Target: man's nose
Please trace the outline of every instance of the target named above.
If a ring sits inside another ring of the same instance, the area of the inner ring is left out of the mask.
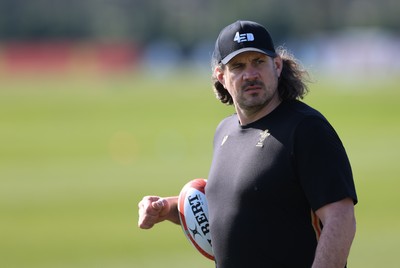
[[[258,79],[259,75],[259,73],[257,69],[251,66],[250,66],[246,68],[244,73],[243,78],[245,80],[253,80]]]

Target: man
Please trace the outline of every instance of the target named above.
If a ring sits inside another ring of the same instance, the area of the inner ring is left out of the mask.
[[[221,102],[234,105],[236,113],[222,121],[216,131],[214,139],[214,153],[207,184],[206,193],[209,209],[210,229],[217,268],[254,267],[286,267],[341,268],[345,267],[355,232],[354,204],[358,203],[350,165],[344,148],[334,129],[320,113],[299,100],[308,91],[304,82],[306,73],[292,56],[282,49],[276,51],[268,31],[258,23],[247,21],[238,21],[223,29],[217,39],[212,59],[214,87],[217,96]],[[178,224],[177,197],[146,196],[139,204],[139,228],[148,229],[160,221],[168,220]]]

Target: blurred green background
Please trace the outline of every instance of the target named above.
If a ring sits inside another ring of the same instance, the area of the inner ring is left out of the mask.
[[[120,0],[107,1],[55,0],[28,1],[20,0],[0,0],[0,267],[14,268],[169,267],[214,267],[213,263],[200,255],[187,241],[180,227],[167,223],[158,225],[150,231],[137,228],[137,204],[144,195],[176,195],[188,180],[207,176],[212,154],[212,141],[215,128],[221,119],[233,113],[233,109],[220,103],[213,95],[208,64],[214,40],[222,27],[238,19],[255,20],[267,26],[275,40],[275,45],[283,44],[299,58],[311,72],[314,81],[304,101],[321,111],[337,130],[346,148],[352,164],[359,200],[356,210],[358,229],[350,255],[348,266],[353,268],[400,267],[397,257],[400,246],[400,197],[399,193],[400,105],[399,2],[389,0],[375,1],[324,1],[320,0],[294,1],[287,0],[239,1],[170,0],[166,1]]]
[[[78,77],[66,79],[40,79],[33,77],[19,81],[12,79],[1,79],[0,102],[1,127],[0,138],[0,186],[0,259],[3,267],[213,267],[212,263],[195,251],[186,240],[179,226],[167,223],[145,231],[137,228],[137,204],[144,194],[175,195],[187,181],[196,177],[206,177],[211,159],[211,146],[214,129],[221,118],[232,113],[232,108],[221,104],[214,98],[207,76],[182,73],[167,79],[153,79],[145,74],[107,78],[95,77]],[[392,80],[344,83],[332,80],[322,80],[310,85],[311,90],[305,101],[323,112],[336,128],[346,147],[352,163],[360,202],[356,207],[358,230],[349,261],[350,267],[398,267],[397,252],[400,245],[400,224],[398,187],[400,132],[399,118],[400,108],[400,94],[397,86],[400,81],[396,78]]]

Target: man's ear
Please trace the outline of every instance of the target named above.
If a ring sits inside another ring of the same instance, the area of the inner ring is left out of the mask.
[[[273,59],[274,61],[275,70],[276,70],[278,77],[280,77],[283,67],[283,61],[282,59],[279,55]]]
[[[225,84],[224,71],[220,66],[217,66],[216,68],[215,66],[214,73],[215,76],[221,84],[225,87]]]

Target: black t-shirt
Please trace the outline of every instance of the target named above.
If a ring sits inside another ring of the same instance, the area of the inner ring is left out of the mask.
[[[349,197],[356,203],[357,199],[350,165],[344,148],[337,134],[325,118],[317,111],[300,101],[282,102],[274,111],[257,121],[241,127],[236,114],[224,119],[217,128],[214,140],[214,154],[207,185],[206,192],[209,207],[210,229],[217,268],[253,267],[291,267],[310,267],[313,261],[316,247],[322,226],[314,212],[325,205]]]

